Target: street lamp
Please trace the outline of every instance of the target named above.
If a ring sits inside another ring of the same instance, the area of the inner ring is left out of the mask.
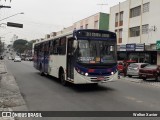
[[[21,13],[17,13],[15,14],[2,19],[0,21],[2,21],[11,17],[15,16],[19,14],[24,14],[22,11]]]

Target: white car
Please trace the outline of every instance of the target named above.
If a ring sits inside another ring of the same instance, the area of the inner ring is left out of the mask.
[[[12,60],[12,57],[10,56],[9,55],[8,60]]]
[[[21,62],[21,58],[19,56],[15,56],[14,61],[15,62]]]

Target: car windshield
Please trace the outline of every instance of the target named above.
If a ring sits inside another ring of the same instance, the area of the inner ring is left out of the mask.
[[[129,67],[133,68],[137,68],[139,66],[136,64],[130,64]]]
[[[77,62],[82,63],[91,63],[95,64],[97,63],[99,64],[114,63],[116,62],[115,43],[110,42],[106,41],[100,41],[84,40],[79,40],[78,51],[78,53]]]

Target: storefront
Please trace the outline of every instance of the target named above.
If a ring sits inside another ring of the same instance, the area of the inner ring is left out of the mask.
[[[118,56],[117,56],[119,61],[124,60],[134,60],[138,62],[139,63],[144,63],[157,64],[157,51],[155,50],[149,50],[145,49],[145,44],[125,44],[127,45],[123,45],[119,46],[118,51]]]

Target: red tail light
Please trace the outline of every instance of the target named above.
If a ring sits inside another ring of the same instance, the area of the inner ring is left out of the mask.
[[[89,73],[95,72],[95,69],[89,69],[88,72]]]

